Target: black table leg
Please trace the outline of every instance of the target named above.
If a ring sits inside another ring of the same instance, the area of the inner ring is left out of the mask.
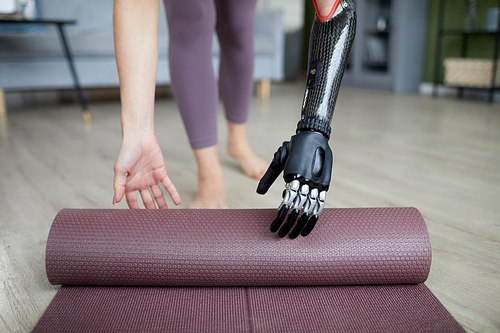
[[[70,69],[78,99],[81,105],[82,111],[82,115],[86,123],[91,123],[91,116],[88,110],[86,101],[78,79],[77,73],[74,64],[73,57],[71,53],[64,29],[63,24],[57,24],[61,41]]]
[[[500,44],[500,30],[497,30],[496,34],[495,35],[495,42],[493,58],[492,80],[488,98],[489,103],[493,103],[494,99],[494,95],[496,87],[497,72],[498,66],[498,60]],[[500,19],[499,17],[499,21],[500,23]]]
[[[461,56],[462,58],[466,58],[467,55],[468,43],[469,34],[465,33],[462,36],[462,43]],[[464,89],[463,87],[459,87],[458,90],[458,97],[461,98],[463,97],[464,93]]]
[[[441,65],[440,67],[441,57],[442,46],[443,30],[444,12],[445,0],[439,0],[438,25],[438,35],[436,41],[435,59],[434,68],[433,96],[436,97],[438,96],[438,89],[440,73]]]

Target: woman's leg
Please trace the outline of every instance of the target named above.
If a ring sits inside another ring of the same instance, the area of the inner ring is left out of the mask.
[[[228,126],[229,132],[228,137],[227,148],[228,154],[236,160],[240,165],[245,175],[258,180],[263,176],[268,167],[268,163],[256,155],[251,148],[247,140],[246,131],[247,123],[238,124],[228,121]]]
[[[198,208],[226,208],[224,193],[224,187],[222,169],[217,154],[217,119],[218,93],[217,84],[212,65],[212,40],[215,27],[215,8],[212,0],[165,0],[165,5],[169,30],[169,63],[171,75],[172,89],[186,129],[198,165],[198,189],[196,198],[189,207]]]
[[[267,168],[267,163],[255,155],[247,142],[246,131],[246,124],[253,85],[254,37],[254,17],[256,0],[243,1],[239,0],[215,0],[217,15],[216,27],[221,49],[220,58],[219,81],[219,87],[225,108],[226,117],[228,121],[229,134],[227,147],[229,155],[237,160],[246,175],[259,180]]]

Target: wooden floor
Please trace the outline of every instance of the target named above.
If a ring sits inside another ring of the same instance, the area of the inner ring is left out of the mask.
[[[336,155],[333,181],[327,200],[327,207],[414,206],[421,210],[428,225],[433,249],[433,262],[427,285],[458,321],[470,332],[500,332],[500,107],[482,102],[423,96],[395,96],[385,93],[343,88],[340,94],[333,123],[332,148]],[[31,330],[57,291],[46,279],[44,268],[44,249],[49,228],[56,213],[63,208],[112,208],[113,165],[120,145],[120,106],[118,102],[91,103],[93,122],[92,128],[85,128],[77,105],[44,106],[8,112],[8,117],[0,119],[0,332],[27,332]],[[273,85],[269,102],[253,99],[249,124],[249,139],[258,153],[269,161],[278,146],[293,133],[299,117],[303,91],[301,84]],[[196,187],[196,171],[193,157],[174,103],[170,98],[157,101],[156,116],[156,132],[166,160],[167,169],[182,197],[184,208],[194,198]],[[228,205],[233,208],[276,207],[280,201],[283,183],[274,186],[265,197],[255,194],[257,182],[244,176],[237,165],[226,155],[224,147],[227,130],[221,113],[219,119],[220,156],[225,172]],[[117,208],[126,208],[122,202]]]

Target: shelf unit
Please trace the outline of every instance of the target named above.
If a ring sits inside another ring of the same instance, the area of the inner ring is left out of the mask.
[[[479,29],[470,31],[459,29],[448,29],[444,28],[445,4],[446,0],[440,0],[439,6],[438,23],[438,37],[436,43],[436,48],[434,68],[434,74],[433,95],[437,98],[441,71],[442,43],[445,36],[462,36],[461,55],[463,58],[467,57],[468,46],[468,42],[471,37],[478,36],[494,36],[493,66],[491,86],[488,88],[461,86],[451,86],[458,89],[458,96],[462,98],[464,89],[484,91],[488,90],[488,102],[492,103],[493,102],[495,90],[499,90],[500,86],[495,86],[496,78],[496,74],[498,66],[498,61],[500,41],[500,15],[496,31],[488,31]],[[498,2],[498,6],[500,9],[500,0]]]
[[[358,17],[356,35],[348,67],[344,75],[343,84],[353,86],[374,89],[380,89],[400,93],[414,92],[418,91],[423,71],[427,12],[427,0],[355,0],[356,9]],[[379,19],[385,20],[385,24],[377,26]]]

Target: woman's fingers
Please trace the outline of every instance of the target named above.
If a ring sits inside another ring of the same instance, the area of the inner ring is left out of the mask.
[[[167,209],[168,207],[162,191],[160,187],[158,185],[154,185],[152,186],[151,187],[151,191],[158,205],[158,208],[161,209]]]
[[[135,191],[131,191],[125,193],[127,203],[130,209],[139,209],[139,207]]]
[[[139,191],[143,201],[145,208],[150,209],[156,209],[156,206],[149,189],[144,189]]]
[[[181,203],[181,199],[179,194],[174,185],[171,181],[167,175],[165,175],[165,176],[161,181],[162,184],[166,190],[169,194],[174,203],[174,204],[178,205]]]
[[[167,209],[168,207],[163,193],[161,189],[159,185],[153,185],[150,187],[151,191],[147,187],[146,189],[138,190],[144,204],[145,208],[150,209],[156,209],[156,203],[160,209]],[[139,209],[139,204],[137,198],[136,191],[129,191],[125,193],[127,203],[130,209]],[[180,197],[175,187],[167,177],[168,181],[166,182],[167,186],[164,185],[176,205],[180,204]]]

